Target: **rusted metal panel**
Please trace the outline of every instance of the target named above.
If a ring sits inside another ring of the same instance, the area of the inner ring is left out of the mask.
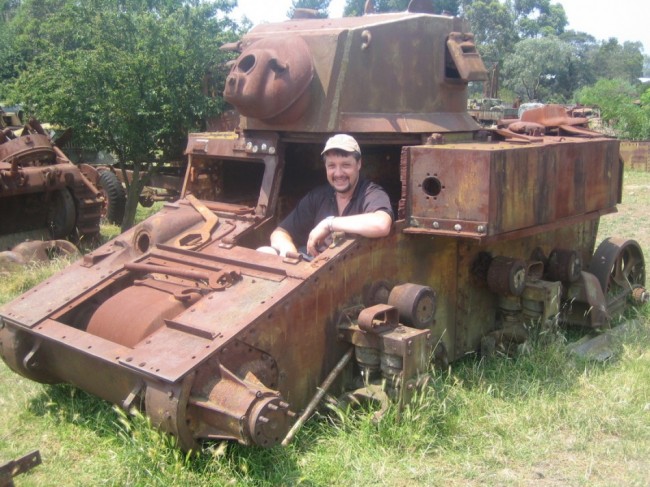
[[[406,217],[411,226],[404,231],[410,232],[480,238],[492,237],[534,227],[543,232],[546,225],[566,219],[593,218],[592,214],[601,214],[614,211],[621,183],[619,163],[612,155],[616,152],[618,143],[614,140],[586,141],[578,139],[557,141],[548,138],[543,144],[536,144],[525,148],[504,142],[477,144],[455,144],[408,148],[402,163],[409,165],[409,199],[405,201]]]

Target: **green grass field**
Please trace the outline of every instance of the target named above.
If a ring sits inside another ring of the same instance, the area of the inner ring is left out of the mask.
[[[378,426],[372,422],[372,411],[342,412],[333,408],[311,418],[289,447],[264,450],[231,443],[213,443],[189,457],[173,446],[169,438],[148,427],[145,417],[133,417],[81,391],[65,385],[45,386],[24,379],[0,364],[0,464],[38,448],[44,463],[14,480],[17,486],[100,485],[166,486],[207,485],[300,485],[315,486],[342,485],[549,486],[649,486],[650,462],[650,305],[632,313],[633,320],[615,339],[615,357],[604,363],[593,363],[567,353],[566,336],[515,359],[500,357],[482,361],[473,355],[453,364],[449,371],[438,372],[398,422],[392,409]],[[650,230],[644,226],[650,209],[650,173],[627,172],[623,200],[619,213],[602,218],[601,238],[616,234],[635,238],[650,256]],[[66,264],[60,261],[47,267],[35,267],[0,281],[0,305]]]

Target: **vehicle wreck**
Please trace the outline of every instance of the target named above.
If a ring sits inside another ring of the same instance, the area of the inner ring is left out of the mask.
[[[0,232],[0,251],[5,251],[26,240],[52,240],[67,239],[76,243],[93,239],[99,235],[99,227],[104,199],[95,185],[82,171],[67,158],[38,120],[32,118],[20,127],[9,125],[4,120],[0,128],[0,213],[3,217]],[[21,121],[17,113],[12,112],[11,122]]]
[[[621,199],[622,171],[618,141],[586,130],[552,107],[493,131],[483,131],[467,112],[467,83],[484,79],[486,70],[461,19],[412,9],[407,12],[335,19],[302,19],[256,26],[238,44],[224,47],[240,52],[227,79],[224,94],[242,116],[237,131],[190,134],[187,146],[188,166],[180,199],[0,309],[0,354],[11,370],[43,383],[67,382],[126,409],[141,408],[157,427],[175,436],[183,449],[193,449],[203,440],[224,439],[265,447],[281,444],[300,414],[308,411],[321,390],[364,396],[372,386],[384,383],[386,395],[401,404],[407,403],[433,362],[442,367],[470,352],[508,347],[525,341],[529,324],[556,320],[591,328],[603,328],[631,302],[647,300],[644,257],[638,243],[615,236],[596,246],[599,217],[615,211]],[[338,235],[333,244],[309,263],[298,254],[284,257],[258,252],[280,220],[307,190],[324,180],[319,153],[329,134],[351,133],[363,147],[363,174],[388,190],[397,217],[389,236],[377,240]]]

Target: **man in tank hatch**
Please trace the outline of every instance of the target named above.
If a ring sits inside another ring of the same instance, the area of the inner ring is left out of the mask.
[[[315,257],[322,251],[328,239],[333,232],[343,232],[371,238],[383,237],[389,234],[394,216],[388,195],[379,185],[360,177],[361,163],[361,150],[356,140],[348,134],[337,134],[328,139],[321,154],[325,167],[328,183],[318,187],[309,192],[271,234],[271,247],[284,257],[289,252],[297,252],[297,248],[306,249],[308,256]]]

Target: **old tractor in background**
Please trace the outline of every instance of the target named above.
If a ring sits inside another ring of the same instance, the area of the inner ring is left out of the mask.
[[[76,243],[91,241],[99,235],[99,226],[104,199],[98,190],[80,168],[73,164],[53,141],[49,132],[33,117],[24,123],[19,110],[3,110],[0,138],[0,251],[5,251],[26,240],[42,241],[67,239]]]
[[[507,351],[525,341],[532,328],[563,323],[603,329],[633,301],[646,301],[644,253],[636,242],[615,236],[595,245],[600,215],[614,212],[621,199],[622,171],[618,141],[583,129],[555,106],[493,131],[482,130],[466,111],[468,82],[485,79],[485,67],[461,19],[434,13],[430,3],[418,1],[405,12],[336,19],[299,19],[254,27],[239,43],[223,47],[240,53],[226,81],[224,96],[240,113],[239,127],[233,131],[190,134],[187,146],[188,165],[180,201],[165,204],[161,211],[1,308],[0,352],[11,370],[43,383],[67,382],[125,408],[141,408],[157,427],[174,435],[183,449],[195,448],[202,440],[227,439],[266,447],[289,441],[291,427],[306,418],[326,389],[332,396],[389,398],[404,406],[434,363],[441,367],[471,352]],[[319,154],[327,137],[342,132],[354,135],[363,147],[363,175],[381,184],[391,196],[397,218],[389,236],[377,240],[338,234],[329,248],[308,263],[299,254],[283,257],[259,252],[278,222],[311,187],[326,181]]]

